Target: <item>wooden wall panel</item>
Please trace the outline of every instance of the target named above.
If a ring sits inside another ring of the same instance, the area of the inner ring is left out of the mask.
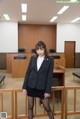
[[[0,69],[6,69],[6,53],[0,53]]]
[[[75,53],[75,68],[80,68],[80,53]]]
[[[19,40],[18,44],[19,48],[25,48],[27,52],[27,53],[31,53],[31,49],[34,48],[36,43],[40,40],[44,41],[46,43],[48,50],[51,48],[57,49],[56,48],[56,25],[33,25],[19,24],[18,27],[18,42]]]
[[[12,64],[12,77],[15,78],[21,78],[25,77],[27,66],[27,60],[25,59],[13,59]]]
[[[30,52],[30,54],[26,53],[21,54],[23,53],[19,54],[21,53],[7,53],[6,56],[7,67],[7,71],[8,73],[12,73],[12,65],[14,57],[15,56],[21,55],[25,55],[26,57],[27,63],[26,68],[26,70],[29,63],[31,56],[35,54],[31,54]],[[52,55],[52,53],[48,55],[53,56],[60,56],[60,59],[55,59],[54,62],[54,66],[60,65],[61,66],[65,67],[66,62],[65,59],[65,54],[63,53],[53,53]]]
[[[26,53],[22,54],[18,53],[14,53],[10,54],[12,53],[7,53],[7,71],[8,73],[12,73],[12,76],[15,77],[24,77],[26,71],[30,60],[31,56],[34,55],[34,54],[29,53],[31,54]],[[51,56],[60,56],[60,59],[54,59],[54,67],[56,68],[58,65],[64,67],[65,69],[65,54],[63,53],[54,53],[52,54],[48,54]],[[14,59],[14,56],[19,56],[20,55],[25,55],[26,57],[25,61],[17,60]],[[16,61],[16,65],[15,62],[15,60]],[[22,63],[21,65],[20,62]],[[22,67],[21,69],[19,68]]]
[[[6,58],[7,70],[8,73],[12,73],[12,64],[14,57],[14,56],[25,55],[27,55],[25,53],[21,54],[22,53],[7,53],[6,56]]]

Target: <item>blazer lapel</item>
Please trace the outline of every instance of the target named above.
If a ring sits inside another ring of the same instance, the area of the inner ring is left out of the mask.
[[[40,67],[39,71],[42,71],[46,66],[47,61],[48,59],[46,55]]]
[[[35,56],[34,63],[34,68],[37,72],[37,57],[39,56]]]
[[[38,56],[35,56],[34,63],[34,68],[36,71],[40,71],[43,70],[46,66],[47,60],[48,62],[48,57],[46,55],[41,65],[39,70],[37,70],[37,60]]]

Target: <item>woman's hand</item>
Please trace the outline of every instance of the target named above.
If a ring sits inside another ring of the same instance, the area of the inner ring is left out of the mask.
[[[25,89],[23,89],[23,92],[26,96],[27,94],[27,90]]]
[[[46,98],[50,97],[50,94],[46,93],[44,93],[44,98]]]

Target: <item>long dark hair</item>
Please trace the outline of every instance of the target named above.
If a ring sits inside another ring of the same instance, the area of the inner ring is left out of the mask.
[[[35,46],[35,50],[42,49],[43,47],[44,51],[44,55],[47,56],[48,56],[48,52],[46,46],[46,44],[42,41],[38,41],[36,45]],[[37,54],[37,53],[36,52],[36,54]]]

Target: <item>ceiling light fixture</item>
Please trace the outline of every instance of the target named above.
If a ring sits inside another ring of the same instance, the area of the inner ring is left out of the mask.
[[[26,21],[26,15],[22,15],[22,21]]]
[[[69,1],[73,3],[78,2],[77,0],[71,0]]]
[[[57,3],[80,3],[80,0],[56,0]]]
[[[10,16],[9,18],[8,14],[3,14],[3,16],[4,16],[6,20],[10,20]]]
[[[65,6],[56,14],[61,14],[66,11],[69,7],[70,6]]]
[[[73,23],[79,20],[80,20],[80,17],[77,18],[71,21],[71,23]]]
[[[22,3],[21,6],[22,13],[26,13],[27,11],[27,4]]]
[[[54,21],[59,17],[55,16],[49,21],[52,22]]]

